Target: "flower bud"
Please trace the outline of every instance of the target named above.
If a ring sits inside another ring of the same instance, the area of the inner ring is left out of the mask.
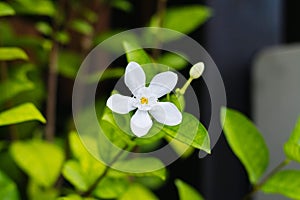
[[[191,67],[193,68],[191,68],[189,73],[191,78],[194,79],[195,79],[199,78],[202,74],[203,73],[205,66],[204,68],[204,64],[203,62],[200,62],[196,63],[196,64]]]

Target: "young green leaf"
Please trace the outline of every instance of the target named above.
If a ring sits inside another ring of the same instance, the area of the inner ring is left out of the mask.
[[[179,199],[182,200],[204,200],[204,198],[199,194],[197,190],[196,190],[192,187],[186,183],[179,179],[176,179],[175,182],[175,184],[178,190],[179,195]]]
[[[252,122],[246,117],[242,114],[237,111],[230,109],[222,108],[221,112],[221,116],[222,124],[224,124],[224,133],[229,144],[231,148],[235,154],[240,160],[246,169],[251,183],[256,183],[264,173],[268,165],[269,157],[268,149],[263,138],[261,134]]]
[[[60,51],[59,55],[58,56],[58,72],[65,77],[72,79],[75,79],[77,74],[77,72],[80,66],[81,61],[81,57],[78,53],[70,51]]]
[[[15,14],[15,12],[13,8],[8,4],[4,2],[0,2],[0,17],[6,16],[10,16]]]
[[[37,120],[43,123],[47,122],[46,121],[45,119],[36,107],[31,103],[25,103],[21,105],[20,105],[0,113],[0,126],[8,125],[13,124],[24,122],[28,121]]]
[[[29,141],[18,141],[13,143],[10,149],[10,151],[15,161],[21,169],[29,175],[34,181],[40,185],[45,187],[49,187],[53,185],[56,181],[59,176],[62,166],[64,159],[64,154],[62,149],[55,145],[44,141],[36,140]]]
[[[33,90],[43,86],[37,85],[35,85],[32,81],[28,79],[28,72],[32,70],[32,66],[28,65],[24,65],[26,66],[20,66],[17,68],[12,68],[8,71],[10,72],[8,78],[2,82],[1,81],[0,88],[1,93],[0,98],[0,104],[1,104],[21,93],[23,98],[24,96],[24,92],[28,92],[26,93],[27,95],[29,91],[33,91]],[[33,96],[38,96],[38,95],[36,91],[34,91],[35,95]],[[17,98],[17,100],[21,99],[22,98]]]
[[[28,60],[28,57],[26,53],[22,49],[15,47],[1,47],[0,50],[0,61],[8,61],[20,59],[21,60]]]
[[[47,36],[49,36],[53,33],[53,29],[52,28],[48,23],[41,21],[42,22],[38,22],[36,25],[37,30],[41,33]]]
[[[25,0],[27,1],[21,0],[13,0],[11,4],[16,11],[16,12],[21,14],[36,15],[41,15],[53,17],[56,12],[56,10],[52,1],[48,0]]]
[[[284,170],[277,173],[268,179],[262,187],[261,190],[266,193],[270,193],[281,194],[292,199],[300,199],[300,189],[299,191],[300,185],[300,171],[294,170]]]
[[[199,120],[192,115],[184,112],[183,114],[183,118],[182,123],[176,126],[164,126],[162,130],[160,131],[164,132],[170,136],[188,145],[190,145],[195,148],[200,149],[208,153],[210,153],[210,141],[208,133],[206,129],[199,121]]]
[[[171,29],[182,33],[187,34],[191,32],[204,23],[210,17],[212,12],[210,8],[204,6],[196,5],[191,5],[189,6],[184,6],[178,7],[168,8],[164,17],[162,27],[165,28]],[[158,26],[158,21],[159,19],[157,15],[154,15],[152,19],[151,18],[150,26]],[[164,41],[167,40],[171,40],[178,36],[177,34],[173,35],[161,35],[160,38],[163,37]]]
[[[132,184],[127,191],[123,194],[119,200],[130,200],[135,199],[152,200],[158,200],[158,198],[149,190],[145,187],[139,184]]]
[[[116,178],[106,177],[101,180],[93,192],[94,195],[102,199],[116,199],[120,197],[127,189],[129,185],[129,181],[123,178]]]
[[[126,12],[130,12],[132,9],[132,4],[127,0],[114,0],[110,1],[110,4],[114,7],[118,9]]]
[[[136,176],[156,176],[163,180],[167,179],[166,178],[166,170],[164,165],[159,159],[152,157],[149,157],[145,158],[134,158],[129,160],[125,160],[117,161],[114,165],[113,163],[113,168],[115,168],[119,170],[130,174]],[[132,169],[135,169],[135,173],[131,173]]]
[[[153,62],[152,58],[147,54],[145,50],[144,50],[138,45],[133,43],[133,42],[130,43],[126,41],[122,43],[125,50],[128,63],[132,61],[136,62],[141,65],[146,75],[146,83],[150,82],[150,80],[158,73],[162,71],[153,63]]]
[[[289,139],[284,145],[284,151],[287,157],[292,160],[299,162],[300,162],[300,118],[299,118],[291,135]]]
[[[14,200],[19,200],[19,193],[16,186],[14,182],[1,171],[0,172],[0,195],[1,199]]]
[[[69,135],[69,141],[72,154],[75,159],[72,159],[66,162],[64,165],[62,173],[65,178],[71,183],[80,191],[86,191],[96,180],[105,170],[106,166],[92,156],[83,145],[77,133],[72,131]]]
[[[77,19],[73,20],[70,24],[70,27],[75,31],[84,35],[91,35],[93,32],[93,27],[87,22],[83,20],[79,19]]]
[[[177,69],[175,70],[180,70],[187,66],[187,59],[182,56],[172,53],[166,53],[164,54],[158,58],[157,62],[161,64],[163,64],[172,68]]]
[[[53,187],[47,188],[42,187],[37,183],[32,180],[30,180],[27,187],[28,199],[33,200],[54,200],[58,196],[59,192],[56,188]]]

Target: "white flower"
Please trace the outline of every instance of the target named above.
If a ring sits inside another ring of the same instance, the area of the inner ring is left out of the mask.
[[[153,78],[148,87],[145,86],[146,78],[145,74],[143,70],[138,63],[134,62],[130,62],[127,66],[125,72],[125,83],[126,85],[132,93],[133,97],[124,96],[119,94],[115,94],[109,97],[106,104],[112,111],[121,114],[126,114],[133,110],[137,108],[136,113],[132,116],[130,124],[131,129],[134,134],[139,137],[146,135],[152,126],[153,122],[149,114],[150,113],[153,118],[160,123],[171,126],[177,125],[181,123],[182,119],[182,114],[173,103],[167,102],[159,102],[158,99],[166,94],[170,93],[174,88],[177,82],[178,76],[173,72],[163,72],[158,74]]]

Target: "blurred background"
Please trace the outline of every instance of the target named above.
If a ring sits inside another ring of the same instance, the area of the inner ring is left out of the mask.
[[[0,17],[0,46],[21,46],[29,56],[29,64],[19,60],[7,64],[1,63],[1,82],[0,91],[11,98],[0,98],[1,110],[28,100],[35,103],[48,120],[46,127],[45,136],[46,140],[53,140],[54,135],[63,138],[71,125],[72,86],[78,69],[84,58],[93,47],[106,38],[123,30],[152,25],[160,25],[164,28],[164,24],[151,24],[152,15],[160,15],[162,11],[168,13],[168,8],[178,8],[197,5],[206,6],[209,10],[196,11],[203,15],[201,23],[185,32],[191,37],[200,43],[208,52],[216,63],[223,78],[227,95],[227,106],[239,110],[254,120],[265,134],[267,143],[272,150],[271,159],[271,164],[275,166],[282,155],[281,150],[281,145],[287,137],[300,111],[298,103],[300,94],[298,86],[300,74],[299,65],[299,48],[296,43],[300,40],[300,15],[298,11],[300,2],[289,0],[160,0],[96,0],[90,1],[70,0],[57,0],[48,5],[46,1],[42,1],[8,0],[3,2],[9,3],[16,11],[17,15]],[[172,183],[176,177],[187,182],[194,187],[208,200],[231,199],[241,199],[251,188],[245,171],[240,162],[231,151],[222,134],[211,155],[199,160],[197,150],[189,157],[178,161],[168,166],[170,176],[163,186],[154,191],[160,199],[176,199],[175,187]],[[43,126],[35,122],[28,124],[1,128],[0,132],[8,132],[12,134],[0,134],[1,140],[6,141],[29,138],[33,134],[39,135],[45,134],[41,130],[35,128]],[[205,125],[209,124],[210,114],[210,107],[209,96],[204,92],[205,88],[201,86],[202,82],[196,82],[191,85],[197,90],[201,103],[201,121]],[[28,86],[18,89],[18,95],[9,93],[13,86],[3,84],[7,77],[18,79],[20,84]],[[9,159],[4,147],[1,153],[0,170],[9,171],[11,159]],[[112,79],[102,82],[107,93],[101,94],[99,98],[106,99],[112,87]],[[109,78],[119,77],[124,73],[116,66]],[[180,31],[189,20],[184,19],[180,24],[176,24],[175,28]],[[126,66],[126,58],[122,58],[115,62],[117,66]],[[11,68],[7,65],[22,65],[23,71],[16,73],[17,68]],[[179,67],[180,72],[187,76],[189,68]],[[26,79],[40,84],[33,89]],[[279,135],[286,130],[286,135],[277,137],[274,131],[280,131]],[[19,79],[29,70],[28,77]],[[7,173],[13,178],[19,175]],[[265,198],[258,194],[257,199]],[[58,71],[54,70],[57,63]]]

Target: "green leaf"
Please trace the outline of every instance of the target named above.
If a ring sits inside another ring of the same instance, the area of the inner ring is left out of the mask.
[[[200,149],[208,153],[210,153],[210,141],[208,133],[206,129],[199,121],[199,120],[192,115],[184,112],[183,115],[182,113],[183,117],[182,123],[176,126],[164,126],[162,130],[162,132],[164,132],[170,136],[188,145],[190,145],[195,148]],[[190,131],[195,129],[196,133],[192,131]]]
[[[114,7],[123,11],[128,12],[132,11],[132,4],[127,0],[114,0],[109,3]]]
[[[55,38],[59,43],[64,44],[68,44],[70,40],[70,37],[68,33],[64,31],[59,31],[61,32],[57,32],[54,37],[55,37]]]
[[[300,116],[295,126],[294,130],[293,130],[289,139],[284,145],[284,151],[287,157],[292,160],[299,162],[300,162]]]
[[[13,124],[24,122],[28,121],[37,120],[43,123],[46,123],[46,121],[44,117],[32,103],[25,103],[21,105],[20,105],[0,113],[0,126],[8,125]]]
[[[118,67],[120,68],[110,68],[103,71],[96,72],[90,75],[85,77],[86,82],[89,83],[95,83],[101,81],[103,81],[109,79],[115,79],[119,78],[123,76],[125,72],[124,68]],[[101,77],[100,79],[99,81],[99,77]]]
[[[97,197],[98,197],[102,199],[115,199],[121,196],[127,189],[129,185],[129,184],[128,180],[120,178],[116,178],[106,177],[101,180],[93,192],[93,194]]]
[[[62,166],[64,159],[64,155],[63,150],[54,144],[43,141],[35,140],[30,141],[18,141],[13,143],[11,147],[10,151],[15,161],[21,169],[29,175],[34,181],[40,185],[45,187],[49,187],[53,185],[59,177]]]
[[[38,15],[43,15],[53,17],[56,11],[56,10],[52,1],[48,0],[13,0],[11,4],[16,11],[16,12],[21,14]]]
[[[158,58],[157,62],[161,64],[167,65],[168,66],[177,70],[180,70],[186,67],[188,63],[186,58],[182,56],[172,53],[166,53],[164,54]]]
[[[92,156],[83,145],[77,133],[72,131],[69,135],[69,139],[71,151],[75,159],[70,160],[65,163],[62,172],[63,176],[79,190],[82,191],[86,191],[96,180],[105,170],[106,166]]]
[[[175,182],[175,184],[178,190],[179,195],[179,199],[182,200],[204,200],[204,198],[199,194],[197,190],[196,190],[192,187],[186,183],[179,179],[176,179]]]
[[[68,78],[75,79],[76,76],[82,60],[81,61],[81,57],[78,53],[70,51],[61,51],[58,56],[58,72],[62,75]]]
[[[28,56],[27,55],[22,49],[15,47],[1,47],[0,50],[0,61],[8,61],[20,59],[23,60],[28,60]]]
[[[23,97],[25,91],[27,95],[29,91],[34,91],[36,97],[37,96],[38,96],[34,90],[42,86],[38,85],[34,85],[32,81],[28,79],[28,72],[34,69],[30,66],[26,65],[24,66],[20,66],[17,68],[12,68],[8,71],[10,72],[8,77],[6,81],[5,79],[0,85],[0,91],[2,92],[0,96],[0,104],[2,104],[6,101],[14,97],[19,94]],[[19,98],[15,99],[15,100],[19,100]]]
[[[50,36],[52,34],[53,30],[52,28],[48,23],[44,22],[38,22],[36,25],[37,30],[41,33],[47,36]]]
[[[30,200],[55,200],[59,193],[57,189],[53,188],[46,188],[42,187],[38,184],[32,180],[28,182],[28,185],[27,192]]]
[[[300,199],[300,189],[299,191],[300,185],[300,171],[294,170],[283,170],[270,177],[265,183],[262,187],[261,190],[266,193],[270,193],[281,194],[287,197],[294,199]]]
[[[131,174],[135,176],[156,176],[164,180],[166,179],[166,170],[164,164],[158,159],[153,157],[141,158],[134,158],[129,160],[125,160],[117,161],[114,165],[113,163],[113,168],[115,168],[123,172],[131,172],[128,174]],[[131,173],[132,169],[133,169],[137,170],[133,173]],[[152,171],[155,169],[159,169],[160,170]]]
[[[119,200],[130,200],[135,199],[152,200],[158,200],[158,198],[149,190],[143,186],[139,184],[132,184],[129,188],[122,196]]]
[[[249,176],[250,182],[254,184],[258,182],[258,181],[265,171],[268,165],[269,160],[269,156],[268,149],[262,136],[260,132],[250,120],[242,114],[237,111],[230,109],[222,108],[221,113],[221,119],[224,124],[224,133],[229,144],[231,148],[235,154],[240,160],[243,164]]]
[[[166,11],[163,21],[162,27],[170,29],[186,34],[190,33],[204,23],[210,17],[212,12],[210,8],[204,6],[196,5],[188,5],[190,6],[185,6],[169,8]],[[159,22],[159,19],[157,15],[154,15],[152,19],[151,18],[150,26],[158,26]],[[173,35],[167,34],[169,35],[160,35],[159,34],[160,38],[164,39],[163,41],[167,40],[171,40],[178,36],[177,34]]]
[[[172,142],[170,143],[169,143],[174,150],[179,156],[180,154],[182,158],[186,158],[188,157],[194,152],[194,148],[178,140],[176,140],[172,141],[172,138],[167,135],[166,134],[165,138],[168,142]]]
[[[4,2],[0,2],[0,17],[5,16],[10,16],[15,14],[15,12],[13,8],[8,4]]]
[[[135,44],[132,42],[130,43],[125,41],[124,43],[123,41],[123,46],[126,52],[126,55],[128,63],[132,61],[136,62],[141,65],[146,75],[146,83],[150,82],[153,77],[158,73],[161,72],[159,68],[154,64],[152,58],[147,54],[145,50],[138,46],[140,45]]]
[[[84,35],[91,35],[93,32],[93,28],[89,23],[85,21],[80,19],[75,19],[77,20],[73,20],[70,24],[70,27],[75,31]]]
[[[14,182],[1,171],[0,172],[0,195],[1,199],[6,200],[18,200],[19,198],[19,194],[16,186]]]

